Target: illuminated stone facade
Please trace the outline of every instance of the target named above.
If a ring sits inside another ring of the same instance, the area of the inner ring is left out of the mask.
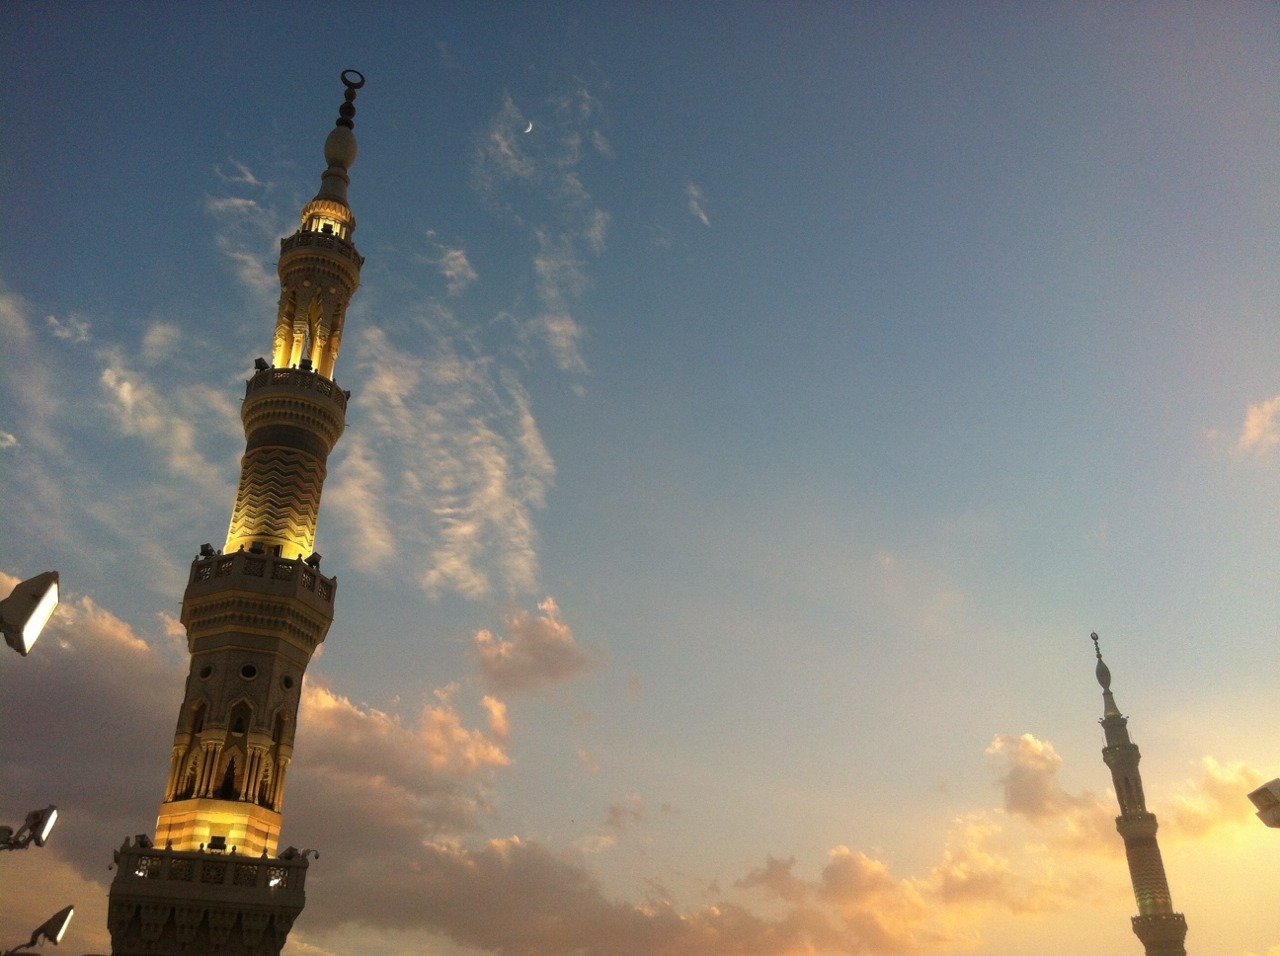
[[[353,101],[364,77],[347,70],[341,78],[347,88],[337,124],[325,143],[326,168],[319,194],[303,209],[300,230],[281,241],[279,272],[281,291],[271,362],[259,358],[241,409],[247,443],[225,548],[204,545],[192,564],[181,612],[191,657],[154,844],[144,835],[121,846],[110,894],[109,924],[115,956],[198,956],[276,956],[303,905],[307,855],[291,847],[276,857],[304,670],[332,623],[337,582],[321,573],[314,546],[327,458],[344,430],[348,396],[333,380],[347,307],[358,286],[362,259],[352,241],[356,220],[347,202],[348,171],[356,160]]]
[[[1104,760],[1110,770],[1121,813],[1116,819],[1116,826],[1123,840],[1138,911],[1132,922],[1134,932],[1143,944],[1146,956],[1187,956],[1184,944],[1188,926],[1183,914],[1174,912],[1170,893],[1156,834],[1158,824],[1155,815],[1147,810],[1138,766],[1140,759],[1139,748],[1130,739],[1127,729],[1127,718],[1121,715],[1110,689],[1111,675],[1100,654],[1097,634],[1092,634],[1097,658],[1096,676],[1103,689],[1104,715],[1101,721],[1105,737]]]

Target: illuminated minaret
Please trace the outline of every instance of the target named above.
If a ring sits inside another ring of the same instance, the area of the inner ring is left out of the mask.
[[[181,612],[191,657],[154,844],[143,835],[116,853],[118,871],[111,888],[109,922],[115,954],[194,954],[214,950],[225,956],[267,956],[278,953],[302,905],[307,856],[290,847],[275,860],[304,670],[332,623],[337,580],[321,574],[314,544],[327,458],[344,430],[348,396],[333,380],[347,307],[359,284],[362,260],[352,240],[356,222],[347,198],[348,172],[357,158],[353,101],[365,78],[350,69],[341,75],[346,91],[337,122],[324,144],[326,166],[318,195],[302,209],[300,229],[282,240],[278,267],[281,289],[271,360],[257,359],[241,410],[247,443],[225,548],[203,545],[191,568]]]
[[[1146,956],[1186,956],[1184,943],[1188,927],[1183,914],[1174,912],[1167,880],[1156,836],[1157,822],[1155,815],[1147,810],[1138,766],[1140,759],[1139,748],[1130,739],[1127,729],[1127,718],[1120,713],[1110,689],[1111,675],[1102,658],[1097,633],[1090,635],[1095,645],[1097,680],[1103,689],[1104,715],[1100,722],[1105,734],[1104,760],[1110,770],[1121,813],[1116,819],[1117,829],[1123,840],[1139,915],[1132,918],[1133,930],[1143,944]]]

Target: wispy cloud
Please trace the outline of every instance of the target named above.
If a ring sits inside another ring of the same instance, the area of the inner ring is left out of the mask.
[[[446,279],[446,294],[451,297],[457,297],[479,278],[467,255],[466,251],[462,246],[446,244],[439,241],[434,230],[428,230],[427,237],[432,247],[430,252],[419,257],[419,261],[424,262],[438,271]]]
[[[387,508],[387,479],[378,457],[364,436],[357,434],[347,437],[338,464],[328,479],[325,500],[328,512],[338,515],[354,544],[350,550],[350,559],[355,566],[369,570],[386,566],[398,552],[398,533]]]
[[[88,342],[91,338],[90,323],[73,315],[63,319],[50,315],[46,317],[46,323],[55,337],[69,342],[78,344]]]
[[[175,324],[166,322],[157,322],[150,325],[143,336],[142,347],[142,358],[147,364],[152,365],[165,361],[175,356],[183,339],[183,330]]]
[[[239,190],[236,194],[206,197],[205,211],[217,224],[215,240],[218,247],[234,264],[237,277],[265,309],[273,307],[279,295],[278,279],[268,265],[276,257],[278,237],[292,231],[289,222],[293,212],[242,194],[245,189],[261,192],[266,185],[244,166],[233,161],[237,173],[230,176],[219,169],[215,171],[220,179]]]
[[[586,334],[578,312],[590,286],[586,256],[604,251],[610,217],[589,194],[587,158],[609,152],[599,126],[600,104],[586,89],[577,88],[538,105],[536,117],[505,96],[476,146],[471,178],[485,200],[535,244],[526,275],[514,282],[510,304],[498,318],[455,315],[467,302],[459,297],[480,278],[463,241],[441,242],[431,230],[418,261],[444,280],[442,292],[424,295],[419,309],[378,326],[351,325],[344,354],[346,375],[359,378],[351,411],[352,432],[337,449],[326,494],[330,523],[360,542],[351,554],[366,569],[387,567],[392,555],[432,594],[451,592],[475,599],[526,597],[538,591],[539,563],[535,512],[542,507],[556,471],[521,376],[533,364],[548,356],[557,370],[578,380],[588,371],[581,347]],[[238,203],[226,211],[249,214],[252,208]]]
[[[467,258],[465,251],[461,248],[445,250],[439,261],[439,268],[448,281],[448,290],[450,295],[457,295],[478,278],[477,274]]]
[[[122,434],[142,439],[172,475],[181,477],[203,493],[229,501],[234,490],[227,482],[227,473],[206,458],[202,452],[208,432],[233,430],[238,416],[233,400],[225,391],[205,385],[193,385],[179,390],[159,388],[143,373],[130,367],[119,350],[107,350],[102,353],[104,364],[100,378],[103,394]]]
[[[0,333],[4,338],[16,343],[24,343],[30,338],[31,330],[27,314],[27,305],[24,298],[13,293],[0,289]]]
[[[710,219],[705,207],[705,199],[701,187],[689,181],[685,190],[688,212],[703,225],[709,227],[711,224]]]
[[[602,105],[589,90],[581,86],[556,95],[539,107],[548,117],[529,134],[525,115],[508,96],[492,119],[476,155],[472,178],[485,199],[534,236],[538,247],[533,262],[539,311],[520,320],[523,340],[547,348],[561,371],[581,375],[588,369],[579,347],[584,327],[576,313],[590,286],[583,250],[599,256],[606,248],[611,215],[597,204],[587,185],[588,157],[608,158],[613,154],[600,124]]]
[[[355,343],[355,360],[365,381],[355,400],[360,436],[342,449],[328,498],[341,504],[333,509],[337,523],[366,544],[355,559],[376,568],[395,553],[403,566],[413,568],[425,588],[434,594],[452,590],[472,598],[526,595],[537,589],[538,561],[533,510],[542,507],[555,468],[531,413],[529,399],[517,377],[479,349],[474,338],[443,311],[424,318],[416,334],[426,333],[426,348],[399,349],[384,329],[366,328]]]
[[[232,158],[229,163],[233,171],[228,173],[222,166],[215,167],[215,173],[218,177],[226,182],[240,184],[252,187],[264,187],[268,185],[262,181],[244,164]]]
[[[563,236],[556,237],[540,229],[537,234],[539,250],[534,260],[538,297],[544,309],[523,324],[522,334],[526,340],[544,343],[560,371],[580,373],[587,370],[579,346],[584,330],[571,311],[573,303],[585,292],[587,281],[584,266],[572,242]]]
[[[230,442],[243,441],[235,392],[224,382],[210,383],[207,369],[190,360],[203,349],[199,330],[187,331],[188,355],[172,351],[173,328],[167,323],[151,324],[138,342],[108,341],[88,330],[97,324],[92,317],[55,318],[37,323],[30,320],[25,302],[11,297],[0,311],[7,316],[0,330],[0,387],[6,396],[0,426],[23,450],[0,477],[15,526],[41,527],[46,547],[70,547],[83,538],[85,525],[106,531],[140,559],[163,571],[150,578],[159,587],[175,572],[171,541],[177,521],[202,518],[210,500],[228,501],[233,490],[235,460]],[[163,385],[154,366],[163,354],[168,372],[183,369],[175,384]],[[225,511],[215,525],[225,525]]]
[[[207,197],[206,202],[206,211],[212,215],[222,217],[228,217],[235,216],[256,218],[265,215],[265,210],[256,200],[243,197]]]
[[[489,123],[478,149],[478,160],[474,173],[478,183],[485,192],[492,194],[498,181],[505,179],[532,180],[537,176],[539,167],[531,148],[538,142],[525,139],[526,119],[508,93],[504,98],[501,107]]]

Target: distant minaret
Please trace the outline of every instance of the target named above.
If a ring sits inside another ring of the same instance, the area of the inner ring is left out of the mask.
[[[1127,718],[1121,715],[1110,689],[1111,675],[1100,654],[1098,634],[1093,633],[1091,637],[1095,645],[1097,680],[1103,689],[1104,715],[1100,722],[1104,730],[1106,745],[1102,752],[1105,762],[1111,771],[1121,813],[1116,819],[1116,826],[1123,840],[1139,915],[1132,918],[1133,930],[1143,944],[1146,956],[1186,956],[1184,943],[1188,927],[1183,914],[1174,912],[1161,855],[1156,838],[1157,822],[1155,815],[1147,810],[1138,766],[1140,759],[1139,748],[1130,739],[1127,729]]]
[[[322,576],[314,544],[327,458],[344,430],[348,395],[333,381],[347,307],[359,284],[363,261],[351,239],[357,223],[347,200],[348,171],[357,159],[353,101],[365,78],[350,69],[341,75],[346,91],[337,122],[324,144],[326,167],[318,195],[302,209],[300,229],[282,240],[278,267],[281,289],[270,362],[258,358],[240,410],[247,442],[225,549],[204,545],[192,564],[181,612],[191,657],[154,844],[143,834],[116,852],[117,873],[110,891],[109,922],[115,956],[275,956],[303,907],[307,854],[290,847],[275,859],[304,671],[333,621],[336,579]]]

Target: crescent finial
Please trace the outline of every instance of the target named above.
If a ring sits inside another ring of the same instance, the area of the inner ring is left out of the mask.
[[[365,83],[365,77],[357,70],[350,69],[342,71],[340,78],[346,88],[344,101],[339,110],[340,115],[335,125],[351,129],[355,128],[353,120],[356,112],[353,102],[356,97],[356,93]]]

